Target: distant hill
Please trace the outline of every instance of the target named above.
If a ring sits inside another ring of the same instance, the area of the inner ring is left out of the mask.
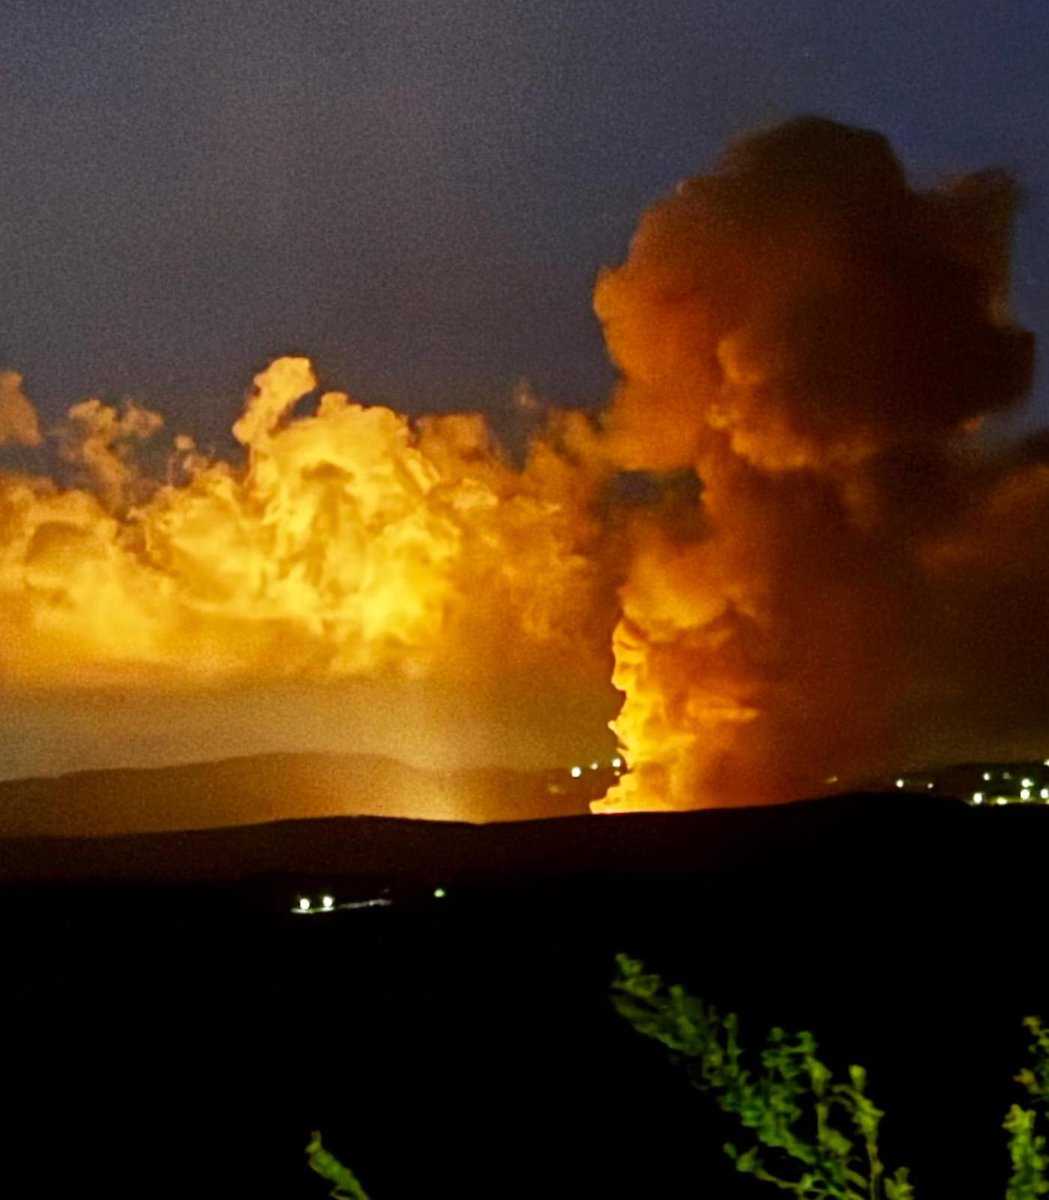
[[[216,829],[183,830],[102,837],[11,837],[0,840],[0,885],[66,882],[181,884],[264,882],[283,906],[294,887],[354,890],[380,882],[407,895],[439,885],[457,888],[527,886],[538,880],[700,873],[714,887],[814,889],[827,897],[865,883],[893,886],[904,877],[923,887],[952,879],[990,899],[994,889],[1040,878],[1049,811],[1044,806],[978,809],[951,798],[890,793],[850,795],[777,806],[673,813],[583,816],[481,825],[362,816],[283,821]]]
[[[963,873],[975,884],[983,877],[1015,881],[1040,872],[1039,848],[1049,826],[1049,808],[1038,805],[986,811],[924,788],[860,793],[777,806],[659,814],[590,815],[586,804],[612,782],[612,769],[587,770],[574,780],[567,770],[528,773],[493,769],[441,773],[422,770],[382,757],[359,755],[275,754],[156,769],[109,770],[0,783],[0,884],[29,884],[51,880],[77,882],[228,883],[279,877],[282,897],[290,880],[387,882],[395,887],[486,886],[556,876],[684,871],[754,885],[833,887],[855,879],[891,880],[895,873]]]
[[[274,754],[162,768],[88,771],[54,777],[0,782],[0,836],[106,836],[115,834],[221,828],[287,819],[362,815],[476,822],[529,819],[586,812],[589,799],[603,792],[611,780],[610,772],[588,772],[584,780],[572,781],[567,771],[522,772],[500,769],[464,770],[444,773],[421,770],[387,758],[367,755]]]

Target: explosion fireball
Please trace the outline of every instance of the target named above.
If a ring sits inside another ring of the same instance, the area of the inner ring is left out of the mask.
[[[521,680],[536,704],[549,704],[549,680],[589,687],[610,672],[623,701],[613,727],[630,769],[597,808],[602,811],[774,802],[821,792],[829,775],[853,782],[908,763],[1041,752],[1049,738],[1045,620],[1049,607],[1049,454],[1039,438],[1007,450],[982,432],[982,418],[1016,403],[1031,385],[1033,341],[1008,315],[1008,249],[1015,185],[1000,171],[967,176],[930,191],[913,190],[884,138],[820,119],[802,119],[734,142],[714,171],[689,180],[644,215],[624,264],[599,276],[594,303],[621,380],[604,413],[548,412],[522,464],[511,461],[478,414],[409,418],[325,391],[304,358],[279,358],[260,374],[234,431],[244,457],[231,462],[205,454],[183,433],[160,452],[161,416],[134,406],[78,403],[59,427],[44,431],[16,373],[0,373],[0,438],[8,465],[0,478],[0,681],[8,697],[112,687],[150,692],[305,681],[324,688],[357,678],[406,678],[435,689],[480,687],[497,675]]]

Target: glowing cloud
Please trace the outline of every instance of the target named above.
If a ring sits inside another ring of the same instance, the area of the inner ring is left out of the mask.
[[[271,688],[328,697],[352,681],[412,686],[451,712],[450,698],[504,688],[508,711],[549,714],[611,675],[623,703],[614,723],[626,769],[599,810],[782,801],[920,762],[1003,753],[1042,754],[1049,737],[1049,442],[1036,439],[1007,453],[982,438],[983,417],[1017,402],[1031,383],[1033,342],[1008,316],[1008,244],[1015,188],[1003,173],[983,172],[930,191],[913,190],[883,137],[809,118],[739,140],[711,173],[689,180],[644,215],[625,263],[600,275],[594,302],[621,379],[603,418],[535,410],[538,432],[522,465],[509,461],[478,414],[410,418],[320,389],[307,359],[279,358],[260,374],[233,431],[244,452],[231,462],[203,454],[187,434],[171,436],[163,470],[147,469],[165,435],[158,414],[86,399],[44,438],[18,375],[0,372],[0,442],[16,447],[0,480],[0,684],[9,696],[221,694],[235,707]]]
[[[694,471],[703,488],[694,513],[639,521],[615,638],[616,682],[626,695],[615,728],[632,770],[601,807],[607,809],[772,801],[818,792],[829,774],[856,781],[894,761],[934,756],[977,732],[964,712],[983,689],[969,674],[976,660],[995,673],[978,640],[1018,637],[1043,649],[1044,633],[971,624],[973,584],[980,595],[981,551],[970,556],[975,579],[949,578],[944,564],[973,541],[965,525],[994,502],[995,485],[963,443],[979,416],[1014,402],[1031,382],[1032,338],[1009,323],[1006,305],[1008,228],[1014,193],[1010,181],[997,172],[963,179],[935,192],[913,191],[884,138],[819,119],[803,119],[731,145],[717,172],[690,180],[644,216],[624,266],[601,276],[594,301],[621,376],[607,431],[616,458],[633,469]],[[1044,505],[1038,500],[1024,519],[1044,523]],[[955,639],[948,646],[940,633],[946,618]],[[1006,530],[1016,522],[999,502]]]

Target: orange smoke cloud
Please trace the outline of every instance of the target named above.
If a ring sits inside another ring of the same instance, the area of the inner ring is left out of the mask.
[[[1014,195],[1010,180],[997,172],[963,179],[933,193],[912,190],[884,138],[823,120],[806,118],[737,142],[713,174],[690,180],[644,216],[625,264],[599,280],[595,305],[622,377],[607,424],[613,455],[632,469],[693,470],[703,486],[688,529],[660,518],[638,529],[615,638],[615,681],[626,697],[614,727],[633,770],[600,807],[605,810],[780,800],[823,791],[828,775],[855,782],[908,758],[930,758],[949,741],[969,755],[986,749],[970,716],[984,685],[973,661],[995,671],[987,652],[974,657],[973,589],[997,593],[976,540],[997,488],[959,446],[982,415],[1013,403],[1030,386],[1033,341],[1007,318],[1008,230]],[[1004,634],[1044,651],[1042,629],[989,621],[982,636],[996,643]],[[1005,528],[1044,520],[1044,488],[1026,511],[997,504]],[[1027,479],[1009,477],[1027,496]],[[1044,623],[1024,605],[1031,626]]]
[[[876,134],[808,118],[738,141],[712,173],[692,179],[644,215],[625,263],[600,275],[594,303],[621,379],[600,427],[582,413],[547,413],[522,465],[510,462],[478,414],[414,419],[324,392],[306,359],[280,358],[261,374],[234,429],[243,460],[213,459],[184,434],[173,437],[164,472],[145,468],[163,434],[159,415],[85,400],[44,437],[17,375],[0,372],[0,436],[22,464],[55,449],[58,474],[11,469],[0,476],[0,687],[29,696],[120,690],[121,695],[250,695],[271,729],[285,714],[261,698],[268,688],[317,697],[330,725],[360,718],[338,689],[381,680],[456,713],[463,694],[491,694],[507,711],[549,714],[609,678],[623,695],[613,727],[630,769],[599,810],[783,801],[921,762],[1047,750],[1046,613],[1049,609],[1049,454],[1039,439],[1008,453],[981,435],[983,417],[1014,404],[1031,384],[1033,341],[1008,316],[1008,247],[1015,188],[1004,174],[986,171],[928,192],[912,189],[887,143]]]
[[[608,644],[596,624],[601,588],[596,522],[586,515],[593,484],[579,469],[568,470],[553,442],[538,439],[525,469],[515,470],[501,457],[480,417],[455,415],[410,422],[387,408],[364,408],[338,392],[323,394],[312,413],[299,416],[294,408],[317,384],[305,359],[279,359],[263,372],[233,433],[247,450],[244,466],[207,459],[185,435],[176,439],[165,484],[145,478],[135,466],[134,447],[158,431],[160,416],[131,406],[123,414],[93,399],[75,406],[54,437],[81,486],[64,488],[41,476],[9,474],[0,481],[3,510],[0,582],[9,624],[0,657],[4,680],[62,684],[140,676],[151,667],[160,686],[172,678],[335,678],[389,672],[410,676],[438,670],[465,680],[491,670],[493,655],[601,660]]]
[[[23,377],[14,371],[0,371],[0,444],[9,443],[25,445],[38,445],[41,439],[38,422],[34,408],[22,391]]]

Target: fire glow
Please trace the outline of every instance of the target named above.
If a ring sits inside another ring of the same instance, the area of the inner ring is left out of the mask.
[[[594,303],[621,381],[601,417],[549,410],[521,464],[512,462],[476,413],[413,419],[318,388],[308,360],[280,357],[260,374],[233,431],[244,457],[231,462],[202,453],[187,434],[173,436],[160,473],[142,466],[164,434],[159,414],[86,400],[45,433],[16,373],[0,374],[0,442],[18,449],[0,479],[0,680],[9,694],[118,687],[147,694],[181,688],[401,678],[435,690],[474,687],[501,673],[547,704],[546,680],[611,678],[623,699],[613,726],[627,770],[596,809],[606,811],[770,802],[816,793],[829,775],[862,780],[896,764],[1023,753],[1046,740],[1045,614],[1049,609],[1049,460],[1040,440],[1006,452],[982,438],[982,418],[1015,403],[1029,388],[1034,348],[1008,316],[1008,249],[1014,185],[996,171],[962,178],[934,191],[914,191],[881,137],[820,120],[801,120],[733,143],[716,171],[690,180],[644,215],[625,263],[600,275]],[[25,466],[51,453],[55,470]]]

